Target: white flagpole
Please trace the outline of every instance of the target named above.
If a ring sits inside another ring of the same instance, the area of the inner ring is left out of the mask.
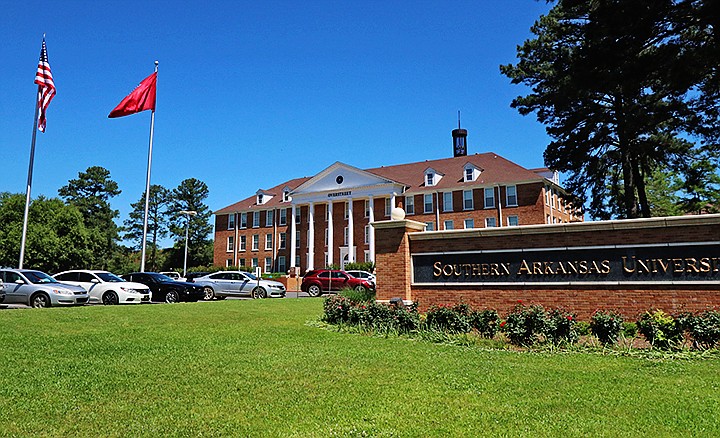
[[[38,86],[33,127],[33,130],[29,163],[28,175],[26,191],[26,202],[25,206],[20,250],[18,270],[23,268],[27,231],[28,224],[29,208],[31,197],[32,175],[33,173],[34,157],[39,109],[41,97],[41,91],[40,86]]]
[[[148,162],[147,166],[146,183],[144,218],[142,242],[141,261],[140,272],[145,272],[146,247],[147,237],[147,232],[149,208],[150,182],[152,157],[153,139],[154,129],[155,109],[151,113],[150,136],[149,141]],[[155,64],[155,74],[158,70],[158,62],[156,59]]]

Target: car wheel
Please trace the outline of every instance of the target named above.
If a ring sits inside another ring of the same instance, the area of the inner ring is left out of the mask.
[[[40,308],[51,307],[51,303],[50,299],[48,295],[42,292],[39,292],[31,297],[31,308]]]
[[[214,291],[212,287],[207,286],[205,287],[204,288],[204,300],[208,301],[212,300],[215,296]]]
[[[322,292],[321,288],[317,285],[314,284],[309,286],[308,290],[308,294],[312,297],[316,297],[321,296]]]
[[[359,285],[355,287],[355,291],[359,293],[364,293],[368,290],[362,285]]]
[[[102,297],[102,303],[105,305],[115,305],[119,303],[119,299],[117,294],[116,293],[112,291],[107,291]]]
[[[264,288],[260,287],[255,287],[252,291],[252,295],[253,299],[262,299],[267,297],[267,293]]]
[[[179,295],[177,291],[173,290],[169,291],[168,291],[165,297],[165,302],[168,303],[175,303],[179,301]]]

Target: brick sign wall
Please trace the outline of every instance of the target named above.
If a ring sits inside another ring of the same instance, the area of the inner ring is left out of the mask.
[[[668,312],[697,311],[720,306],[720,215],[700,216],[537,226],[431,232],[420,232],[421,227],[411,221],[388,221],[375,224],[377,241],[406,241],[404,252],[379,244],[375,254],[378,276],[378,300],[387,300],[395,296],[418,302],[423,310],[434,304],[452,304],[463,301],[479,308],[493,308],[505,313],[519,301],[542,304],[547,307],[565,307],[586,320],[597,309],[616,309],[631,319],[646,310],[660,308]]]

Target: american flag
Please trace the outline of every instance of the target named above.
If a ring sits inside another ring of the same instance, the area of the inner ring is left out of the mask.
[[[38,102],[39,111],[38,128],[41,132],[45,132],[46,122],[46,111],[51,101],[56,93],[56,89],[54,83],[48,59],[46,47],[45,39],[43,38],[39,61],[38,68],[34,82],[39,85]]]

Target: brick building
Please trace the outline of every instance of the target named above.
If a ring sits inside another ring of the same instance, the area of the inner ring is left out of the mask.
[[[454,157],[363,170],[338,161],[314,176],[289,180],[269,189],[259,189],[254,195],[216,211],[214,251],[214,264],[220,266],[261,266],[263,271],[286,272],[295,266],[300,273],[332,264],[342,266],[350,262],[375,261],[375,232],[370,223],[389,219],[392,207],[401,205],[409,219],[427,224],[427,230],[443,230],[577,222],[583,220],[582,213],[569,202],[567,194],[559,184],[557,175],[547,169],[526,169],[494,153],[466,154],[466,129],[456,129],[452,131]]]

